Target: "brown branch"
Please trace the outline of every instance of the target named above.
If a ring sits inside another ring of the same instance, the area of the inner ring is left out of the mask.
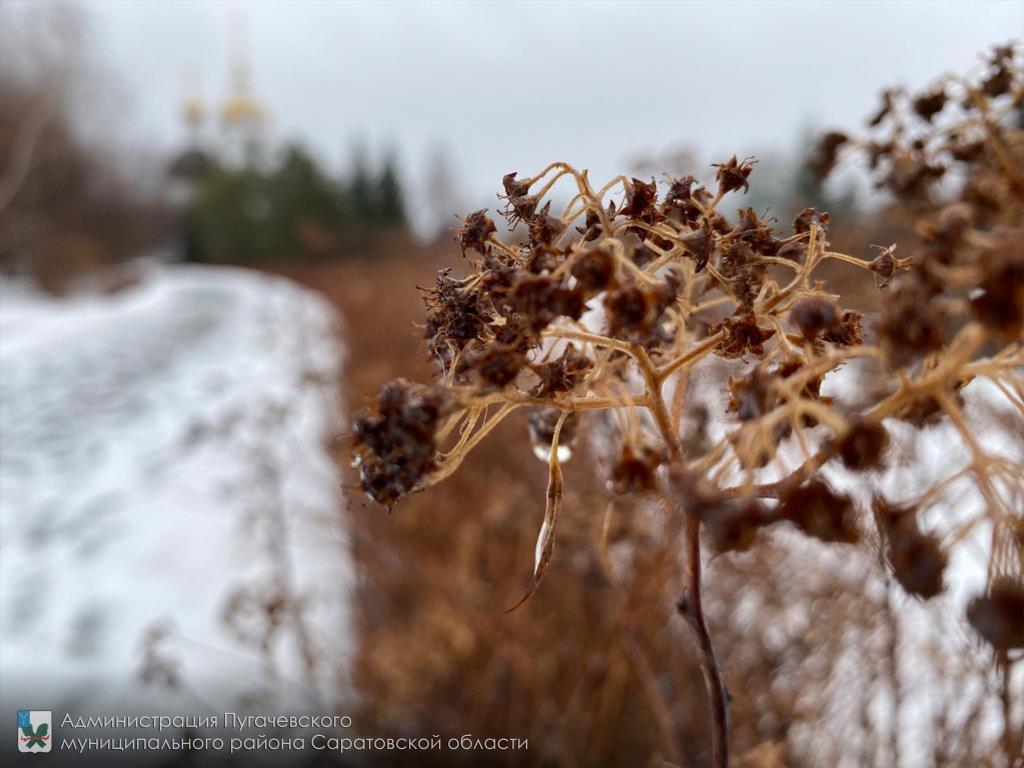
[[[712,767],[717,768],[727,768],[729,734],[728,697],[714,649],[704,617],[701,592],[700,533],[700,519],[691,513],[686,520],[687,573],[687,589],[677,604],[677,611],[686,619],[694,633],[700,656],[700,664],[709,698],[712,729]]]
[[[712,765],[716,768],[727,768],[729,735],[728,701],[720,669],[709,632],[704,619],[701,589],[700,518],[691,511],[683,510],[686,515],[685,543],[686,549],[686,591],[677,604],[677,610],[686,619],[694,633],[699,655],[700,664],[709,699],[712,736]],[[661,393],[662,377],[645,349],[638,346],[636,350],[636,360],[646,385],[646,393],[651,402],[648,407],[668,448],[672,461],[682,460],[682,447]]]

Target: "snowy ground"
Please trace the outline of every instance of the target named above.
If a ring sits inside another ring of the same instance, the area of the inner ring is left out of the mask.
[[[171,711],[234,712],[247,700],[264,712],[279,704],[315,711],[344,687],[344,661],[350,649],[346,599],[352,578],[340,512],[338,475],[323,443],[340,430],[335,386],[342,366],[332,310],[320,297],[285,280],[241,269],[177,266],[147,266],[141,283],[113,295],[52,300],[7,281],[0,284],[0,663],[4,705],[95,713],[124,711],[129,700]],[[279,629],[270,628],[260,607],[278,598]],[[302,662],[304,649],[312,652],[315,670]]]

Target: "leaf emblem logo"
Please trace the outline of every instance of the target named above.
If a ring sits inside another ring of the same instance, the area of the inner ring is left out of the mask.
[[[18,710],[18,736],[19,752],[25,752],[38,753],[51,751],[51,735],[50,730],[52,723],[52,715],[51,711],[27,710]]]

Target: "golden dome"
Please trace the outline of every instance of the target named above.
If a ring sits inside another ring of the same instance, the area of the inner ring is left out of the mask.
[[[224,101],[221,111],[221,119],[226,124],[238,124],[247,122],[260,123],[265,119],[266,113],[259,101],[245,94],[234,94]]]
[[[197,125],[203,121],[205,114],[205,109],[200,99],[196,98],[187,98],[182,105],[182,114],[185,121],[190,125]]]

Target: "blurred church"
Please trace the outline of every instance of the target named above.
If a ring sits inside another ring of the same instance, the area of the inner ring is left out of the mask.
[[[185,125],[185,146],[169,165],[167,172],[167,200],[176,207],[185,207],[192,199],[201,180],[214,166],[231,170],[265,169],[268,159],[268,135],[269,111],[253,91],[248,51],[242,19],[236,19],[229,29],[232,44],[227,78],[228,86],[226,94],[215,114],[210,115],[198,85],[198,77],[192,78],[181,107],[181,115]]]
[[[377,164],[368,159],[365,149],[357,145],[350,168],[338,173],[300,142],[269,133],[270,113],[254,90],[243,17],[235,16],[229,22],[229,58],[224,99],[209,109],[200,92],[197,72],[189,84],[181,108],[185,137],[182,148],[167,166],[164,200],[172,209],[177,223],[167,252],[189,262],[244,264],[338,258],[374,250],[385,235],[407,235],[404,199],[395,154],[389,151]]]

